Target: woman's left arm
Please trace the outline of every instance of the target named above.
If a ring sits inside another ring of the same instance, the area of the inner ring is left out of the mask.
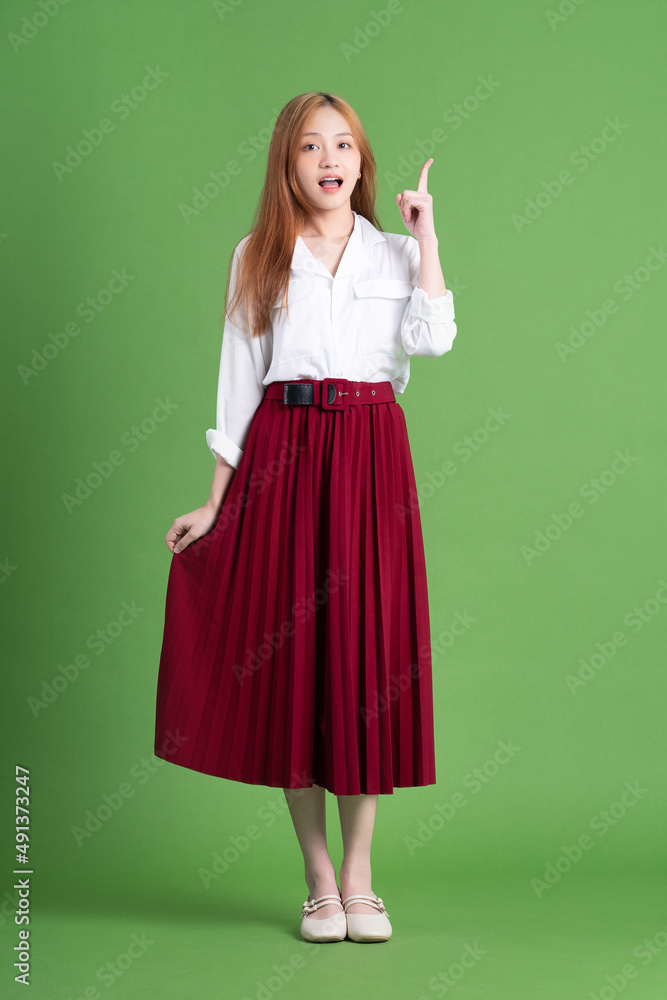
[[[431,157],[424,165],[420,174],[417,191],[406,190],[397,196],[397,202],[404,222],[414,239],[406,241],[406,249],[410,256],[410,269],[413,291],[401,324],[401,341],[408,355],[427,356],[440,356],[450,350],[457,332],[452,292],[446,288],[438,251],[438,241],[434,230],[432,197],[426,189],[426,179],[429,166],[433,161]]]
[[[418,241],[420,253],[419,287],[425,290],[429,298],[439,297],[446,294],[447,290],[439,258],[438,241],[434,226],[432,195],[428,193],[427,186],[428,169],[433,162],[433,158],[429,158],[422,167],[416,191],[407,189],[397,195],[397,203],[407,229]]]

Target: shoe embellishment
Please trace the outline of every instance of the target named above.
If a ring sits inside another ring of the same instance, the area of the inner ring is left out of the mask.
[[[378,911],[389,917],[389,915],[385,907],[382,899],[374,894],[370,896],[358,894],[346,898],[343,902],[344,905],[359,901],[360,902],[367,902],[368,905],[375,906]]]
[[[303,918],[314,912],[322,905],[327,905],[323,902],[326,901],[331,900],[338,903],[342,906],[340,896],[332,895],[324,895],[315,900],[306,900],[303,904],[301,918]]]

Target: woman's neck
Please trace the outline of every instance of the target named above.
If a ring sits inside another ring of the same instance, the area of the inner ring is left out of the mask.
[[[350,237],[354,229],[356,219],[349,206],[344,206],[339,209],[334,209],[324,212],[313,212],[305,222],[301,234],[302,238],[310,237],[334,243],[338,243]]]

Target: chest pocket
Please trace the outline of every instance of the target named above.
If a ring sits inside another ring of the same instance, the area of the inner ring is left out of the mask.
[[[413,290],[412,284],[407,280],[384,278],[377,278],[357,282],[352,286],[357,306],[356,312],[358,316],[358,355],[363,358],[381,355],[392,357],[404,357],[406,353],[401,341],[400,330],[404,314]]]
[[[291,275],[289,283],[286,306],[281,307],[283,292],[277,297],[271,309],[271,318],[273,337],[274,363],[279,364],[300,358],[316,356],[322,353],[322,340],[317,328],[317,313],[314,307],[315,283],[314,277]]]

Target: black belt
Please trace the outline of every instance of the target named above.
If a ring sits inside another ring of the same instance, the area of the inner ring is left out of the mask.
[[[396,401],[391,381],[372,382],[352,381],[342,378],[329,378],[318,380],[275,381],[268,384],[263,398],[280,399],[287,405],[319,405],[324,409],[346,409],[348,405],[354,404],[388,402]]]

